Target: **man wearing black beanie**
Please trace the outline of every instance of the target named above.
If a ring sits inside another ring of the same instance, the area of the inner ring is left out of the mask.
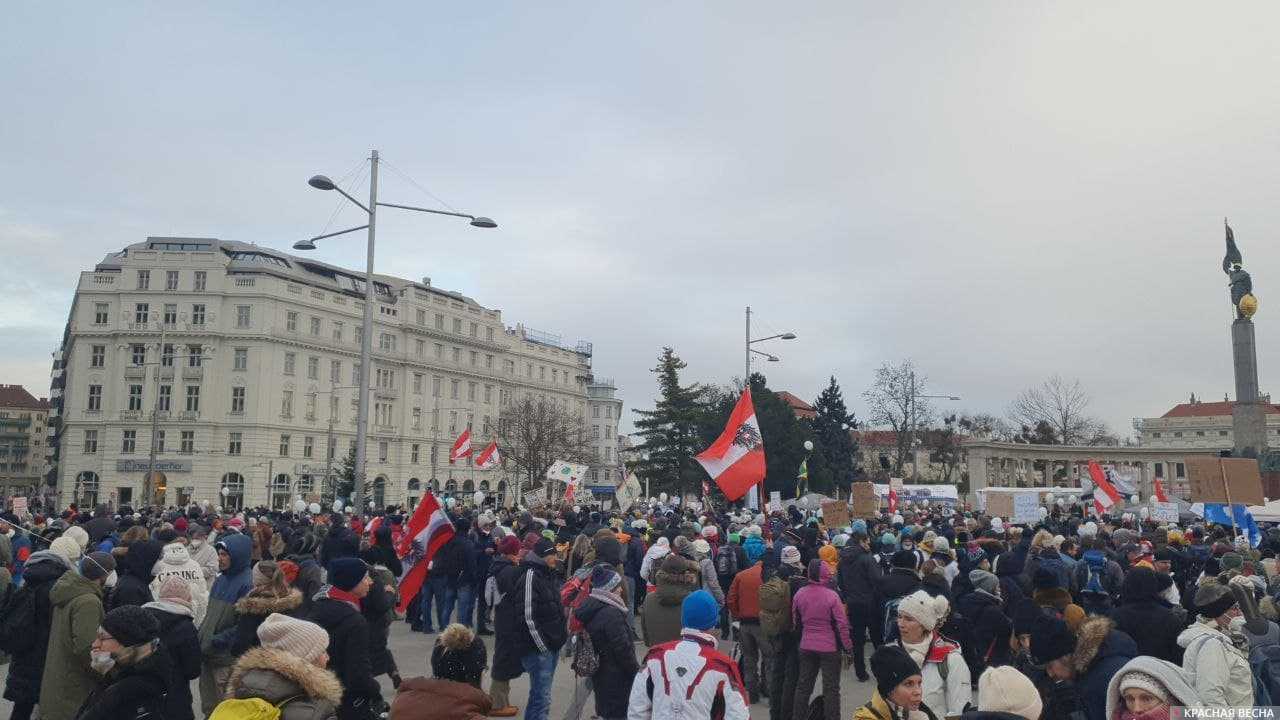
[[[343,691],[338,717],[345,718],[373,716],[382,703],[380,686],[374,678],[370,654],[370,631],[367,621],[360,612],[360,601],[367,595],[372,584],[365,563],[355,557],[341,557],[333,560],[329,567],[328,578],[330,585],[323,590],[313,604],[309,620],[327,631],[329,638],[327,652],[331,660],[331,669],[341,682]]]
[[[103,680],[84,703],[76,715],[77,720],[110,720],[114,718],[161,717],[164,713],[164,699],[169,686],[171,661],[158,641],[160,629],[157,619],[139,606],[125,605],[106,613],[90,649],[91,668],[102,675]]]

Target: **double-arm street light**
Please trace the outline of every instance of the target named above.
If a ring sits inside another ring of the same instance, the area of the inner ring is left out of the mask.
[[[771,362],[779,362],[779,357],[751,348],[753,344],[775,339],[790,340],[796,339],[796,334],[791,332],[782,333],[756,339],[751,339],[751,308],[746,306],[746,327],[744,353],[745,358],[744,379],[744,387],[749,387],[751,370],[750,369],[752,352],[761,355]]]
[[[961,401],[960,397],[952,395],[938,395],[918,394],[916,390],[916,376],[914,370],[910,372],[908,393],[910,406],[909,421],[910,429],[908,450],[911,454],[913,477],[918,477],[919,473],[915,459],[915,448],[917,423],[916,408],[918,399],[943,399],[951,401]]]
[[[298,250],[312,250],[316,248],[315,241],[367,229],[365,300],[363,311],[363,330],[361,340],[361,369],[359,387],[356,459],[356,480],[351,500],[357,512],[363,512],[363,486],[366,475],[365,465],[367,444],[372,347],[375,293],[374,266],[377,207],[384,206],[468,219],[473,227],[495,228],[497,223],[486,217],[397,204],[379,202],[377,197],[379,154],[375,148],[371,153],[370,192],[367,206],[339,187],[327,176],[315,175],[308,182],[311,187],[324,191],[335,190],[348,200],[365,211],[369,217],[367,224],[299,241],[292,246]]]

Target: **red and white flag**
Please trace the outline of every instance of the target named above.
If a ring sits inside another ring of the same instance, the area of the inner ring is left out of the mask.
[[[468,426],[456,440],[451,450],[449,461],[451,465],[457,461],[472,455],[470,428]]]
[[[896,515],[898,511],[898,504],[899,500],[896,491],[891,484],[888,491],[888,511],[890,515]]]
[[[1094,503],[1096,513],[1100,515],[1122,500],[1119,492],[1107,478],[1105,473],[1095,460],[1088,460],[1088,469],[1090,477],[1095,484]]]
[[[403,612],[421,588],[432,559],[439,549],[456,535],[453,524],[432,493],[427,492],[417,506],[408,523],[407,531],[397,544],[396,551],[402,562],[403,568],[399,583],[402,600],[398,609]]]
[[[1157,476],[1154,480],[1154,490],[1157,501],[1164,503],[1168,501],[1159,478]]]
[[[477,457],[475,463],[480,469],[490,469],[499,466],[502,460],[496,441],[492,441]]]
[[[749,490],[764,480],[766,473],[766,461],[763,441],[748,387],[738,401],[721,436],[706,450],[695,457],[730,501],[738,500]]]

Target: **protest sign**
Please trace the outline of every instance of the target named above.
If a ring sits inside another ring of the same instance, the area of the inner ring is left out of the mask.
[[[853,512],[855,516],[862,518],[869,518],[878,514],[879,508],[879,498],[873,483],[864,482],[853,484],[851,488]]]
[[[1225,458],[1210,456],[1188,456],[1185,461],[1190,487],[1192,502],[1262,505],[1265,501],[1257,459],[1246,458]]]
[[[1173,502],[1154,502],[1151,504],[1150,515],[1151,519],[1157,522],[1169,522],[1176,523],[1179,519],[1179,513],[1177,504]]]
[[[823,502],[821,505],[823,523],[830,528],[842,528],[851,524],[851,518],[848,504],[845,501],[835,500]]]
[[[771,491],[769,499],[768,508],[770,512],[778,512],[782,511],[782,503],[780,495],[780,491]]]
[[[986,514],[993,517],[998,517],[1009,519],[1013,515],[1014,509],[1014,496],[1006,493],[991,493],[986,495],[985,510]]]
[[[1014,524],[1031,523],[1038,523],[1040,519],[1039,511],[1040,507],[1038,493],[1031,492],[1027,493],[1021,493],[1013,495],[1013,507],[1010,519]]]

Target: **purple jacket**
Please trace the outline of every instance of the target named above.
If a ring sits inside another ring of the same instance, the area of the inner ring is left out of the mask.
[[[793,624],[803,630],[799,646],[801,650],[817,652],[836,652],[840,649],[848,651],[853,646],[847,619],[838,594],[830,588],[830,571],[826,563],[821,563],[820,580],[816,583],[811,581],[797,592],[792,601]],[[837,648],[837,631],[841,648]]]

